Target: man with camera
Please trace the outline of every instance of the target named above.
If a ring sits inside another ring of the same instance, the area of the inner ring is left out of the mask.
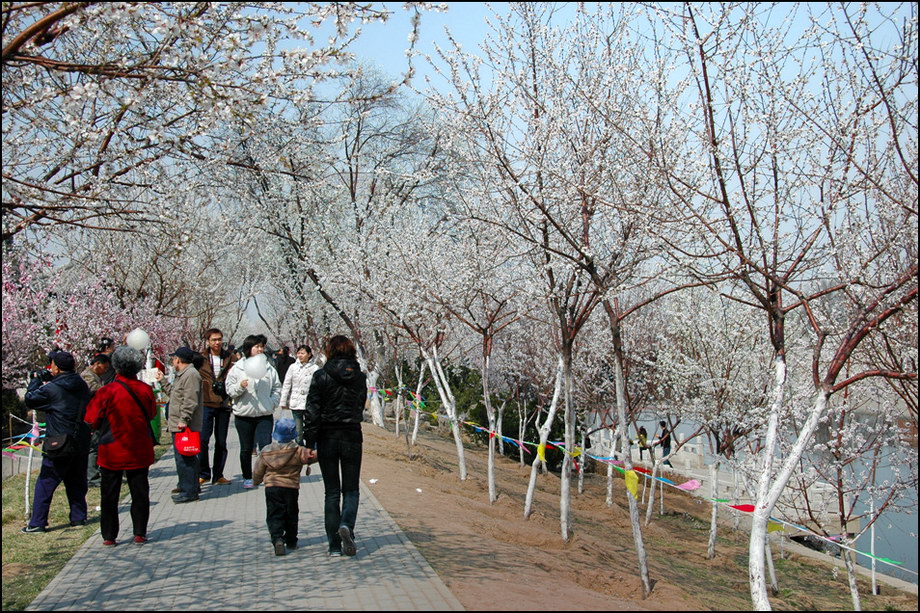
[[[203,485],[209,481],[217,486],[231,483],[222,475],[228,454],[227,441],[231,412],[229,401],[225,388],[226,377],[231,367],[236,360],[232,353],[224,349],[224,341],[222,331],[216,328],[211,328],[204,335],[207,346],[202,355],[206,358],[199,371],[202,381],[203,402],[204,408],[201,442],[199,483]],[[214,434],[214,452],[213,463],[209,463],[209,444],[212,433]]]
[[[25,533],[45,532],[52,498],[57,487],[63,480],[70,508],[70,526],[86,525],[87,516],[87,458],[90,434],[89,429],[83,420],[90,395],[87,384],[75,371],[75,359],[69,352],[56,350],[49,354],[50,366],[48,371],[42,370],[33,373],[24,400],[27,408],[45,412],[46,428],[41,469],[36,483],[31,517],[27,526],[20,530]]]

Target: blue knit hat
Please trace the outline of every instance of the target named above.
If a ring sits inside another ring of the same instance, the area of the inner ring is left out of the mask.
[[[293,420],[289,418],[284,418],[276,422],[272,436],[273,439],[281,443],[285,443],[294,439],[296,435],[296,428]]]

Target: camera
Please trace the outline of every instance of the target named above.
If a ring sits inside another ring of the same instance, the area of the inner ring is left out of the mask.
[[[212,383],[212,388],[213,392],[217,394],[223,398],[227,398],[226,385],[224,381],[217,380]]]
[[[30,378],[37,378],[44,382],[48,382],[53,379],[53,375],[49,370],[45,369],[39,369],[33,370],[30,374]]]

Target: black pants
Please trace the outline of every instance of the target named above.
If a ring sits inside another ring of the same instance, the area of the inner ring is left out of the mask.
[[[133,535],[138,536],[146,536],[150,510],[148,473],[149,467],[131,470],[116,470],[100,467],[101,479],[100,527],[103,539],[115,541],[119,532],[119,523],[118,508],[123,472],[127,477],[128,486],[131,496],[131,507],[130,511],[133,525]]]
[[[212,407],[204,406],[201,435],[201,450],[199,454],[199,477],[208,481],[215,482],[224,476],[223,472],[228,455],[227,440],[231,413],[229,409],[222,407]],[[214,437],[214,445],[213,468],[209,460],[209,445],[212,433]]]
[[[299,507],[298,503],[299,489],[272,486],[265,488],[265,494],[267,511],[266,520],[272,543],[282,539],[289,546],[297,544]]]
[[[318,462],[321,468],[325,491],[324,522],[330,551],[341,551],[341,538],[338,533],[340,526],[347,526],[354,533],[359,504],[359,485],[362,454],[362,442],[324,438],[317,442]]]
[[[243,479],[252,479],[252,451],[261,449],[271,443],[273,426],[273,416],[270,414],[265,416],[253,417],[234,416],[234,421],[240,443],[240,462]]]

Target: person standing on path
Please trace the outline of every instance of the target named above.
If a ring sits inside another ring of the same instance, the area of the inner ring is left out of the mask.
[[[356,556],[354,533],[359,502],[359,482],[363,441],[361,426],[367,394],[366,375],[361,370],[356,358],[357,353],[354,343],[345,336],[334,336],[325,343],[324,352],[327,358],[326,364],[314,374],[307,398],[304,428],[304,439],[308,452],[317,454],[325,489],[325,524],[330,556]]]
[[[287,371],[281,394],[281,408],[291,410],[296,430],[296,439],[299,445],[303,443],[303,435],[304,411],[306,407],[306,399],[313,375],[319,368],[316,364],[311,361],[312,351],[308,345],[299,345],[296,354],[297,360]]]
[[[227,376],[226,383],[227,392],[233,403],[234,423],[240,440],[240,461],[243,478],[243,488],[250,489],[254,488],[252,472],[252,451],[270,445],[274,421],[273,414],[280,402],[281,385],[275,368],[268,363],[263,354],[267,340],[264,335],[250,335],[245,338],[241,348],[244,358],[235,363]]]
[[[177,374],[172,384],[163,387],[169,394],[169,402],[168,431],[173,434],[173,439],[178,480],[177,491],[171,497],[176,504],[198,501],[200,491],[199,478],[199,455],[188,456],[180,454],[175,441],[186,428],[195,432],[201,432],[203,411],[202,398],[202,382],[200,374],[193,364],[200,356],[184,345],[171,354],[172,365]],[[158,379],[162,379],[162,373],[158,372]]]
[[[149,485],[149,468],[154,462],[154,435],[149,421],[156,417],[157,410],[152,387],[137,379],[137,375],[144,367],[146,361],[140,351],[123,345],[114,351],[111,360],[116,376],[114,382],[101,388],[94,396],[88,407],[85,419],[92,427],[99,440],[98,458],[101,476],[100,526],[104,546],[116,546],[119,529],[118,509],[123,475],[127,478],[131,499],[130,511],[133,527],[133,542],[139,545],[147,542],[147,528],[150,514]]]
[[[89,365],[82,371],[80,376],[87,384],[91,397],[106,384],[102,379],[115,371],[112,369],[110,353],[101,353],[94,356]],[[88,487],[99,487],[101,482],[101,476],[98,464],[98,432],[93,432],[91,437],[87,465],[87,477]]]
[[[285,555],[285,548],[296,549],[297,543],[299,507],[298,502],[301,472],[304,465],[312,459],[312,455],[295,440],[296,433],[295,424],[290,418],[284,418],[276,422],[272,436],[274,440],[269,446],[262,448],[256,462],[253,475],[255,486],[265,481],[266,521],[275,555]]]
[[[671,452],[671,429],[668,428],[665,421],[660,421],[659,425],[661,429],[661,432],[658,438],[659,444],[662,448],[663,460],[663,465],[672,466],[669,460],[669,456]]]
[[[212,485],[225,485],[231,483],[223,474],[228,455],[227,440],[231,414],[231,410],[226,388],[226,377],[235,360],[230,351],[224,349],[223,333],[220,329],[212,328],[205,333],[207,347],[203,353],[204,361],[199,369],[202,380],[203,406],[203,422],[201,434],[201,451],[199,455],[199,484],[202,485],[210,481]],[[209,461],[209,443],[213,432],[214,438],[214,447],[213,464]]]
[[[87,518],[87,483],[86,479],[90,432],[84,421],[85,410],[90,398],[89,390],[84,380],[75,371],[75,359],[69,352],[53,351],[49,354],[51,381],[45,381],[41,376],[35,376],[30,380],[24,400],[25,406],[31,409],[45,412],[46,425],[45,448],[49,443],[49,439],[66,435],[70,440],[61,454],[51,457],[43,450],[41,469],[35,485],[32,513],[28,524],[20,530],[24,533],[45,532],[52,498],[57,487],[63,480],[70,507],[70,526],[85,525]]]

